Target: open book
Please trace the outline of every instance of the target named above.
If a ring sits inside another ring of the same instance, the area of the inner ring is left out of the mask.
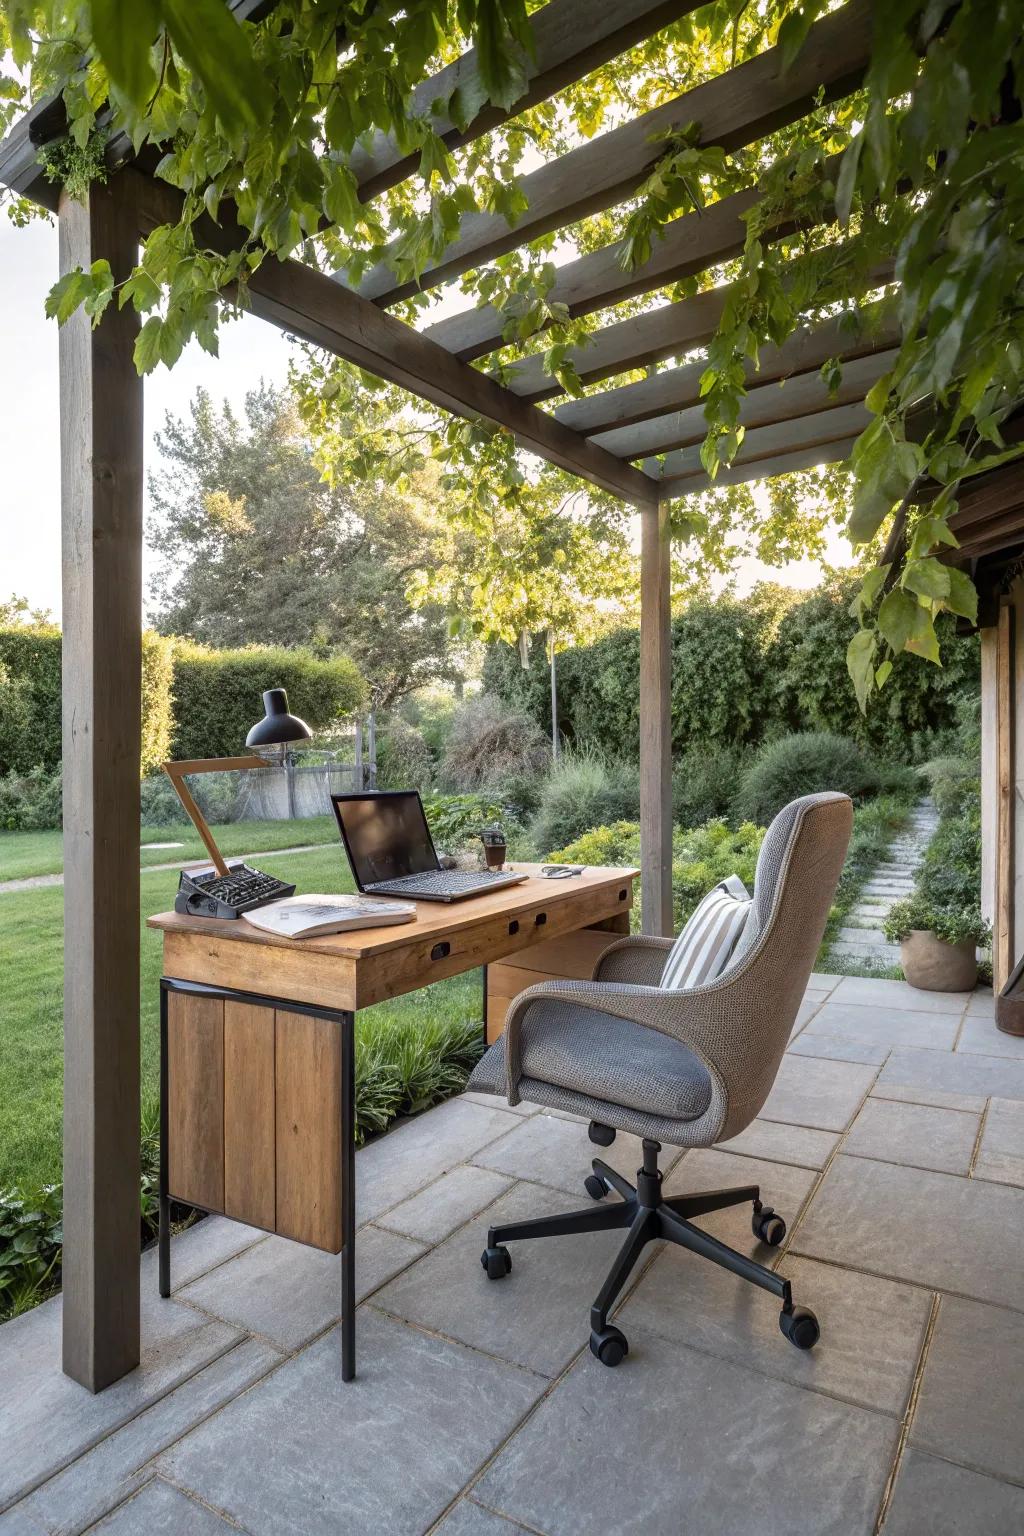
[[[397,924],[413,920],[417,914],[414,903],[357,895],[322,895],[312,894],[285,898],[244,913],[244,920],[269,933],[286,938],[308,938],[347,930]]]

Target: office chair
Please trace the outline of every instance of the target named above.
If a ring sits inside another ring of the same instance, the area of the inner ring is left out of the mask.
[[[626,1230],[626,1240],[591,1309],[590,1349],[604,1365],[617,1366],[629,1349],[622,1331],[608,1323],[608,1315],[647,1243],[661,1238],[688,1249],[781,1298],[780,1329],[796,1348],[811,1349],[821,1332],[813,1312],[794,1305],[789,1281],[693,1225],[693,1218],[751,1201],[753,1234],[770,1247],[785,1237],[785,1221],[761,1200],[758,1185],[661,1199],[660,1144],[706,1148],[740,1134],[758,1114],[772,1088],[819,945],[845,857],[852,824],[852,804],[844,794],[820,793],[792,801],[771,822],[759,855],[749,917],[725,967],[716,979],[686,990],[662,990],[659,983],[673,940],[635,935],[612,943],[597,962],[593,981],[554,981],[528,987],[509,1006],[504,1033],[477,1065],[468,1085],[475,1091],[505,1094],[511,1106],[525,1100],[587,1117],[591,1142],[607,1147],[620,1129],[643,1138],[643,1162],[633,1186],[607,1163],[595,1158],[584,1185],[596,1204],[582,1211],[490,1228],[481,1262],[490,1279],[501,1279],[512,1270],[507,1242],[614,1229]]]

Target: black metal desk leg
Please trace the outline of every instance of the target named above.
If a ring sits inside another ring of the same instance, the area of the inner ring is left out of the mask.
[[[159,1132],[160,1138],[158,1206],[158,1241],[159,1295],[165,1298],[170,1297],[170,1226],[168,1126],[169,1122],[168,1087],[168,989],[161,980],[160,993],[160,1089]]]
[[[348,1382],[355,1377],[355,1137],[355,1015],[351,1010],[340,1013],[341,1039],[341,1119],[342,1277],[342,1380]]]

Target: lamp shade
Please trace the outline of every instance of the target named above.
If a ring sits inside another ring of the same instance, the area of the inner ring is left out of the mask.
[[[249,732],[246,739],[246,747],[257,749],[274,746],[281,746],[311,739],[312,731],[302,719],[289,713],[287,695],[285,688],[274,688],[263,693],[265,716]]]

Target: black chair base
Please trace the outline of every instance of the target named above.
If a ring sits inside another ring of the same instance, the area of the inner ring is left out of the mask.
[[[491,1228],[481,1262],[490,1279],[501,1279],[511,1271],[511,1258],[505,1242],[618,1229],[625,1229],[627,1237],[592,1307],[590,1347],[595,1356],[608,1367],[618,1365],[628,1351],[628,1343],[621,1331],[607,1322],[608,1315],[648,1242],[659,1240],[669,1241],[713,1262],[781,1298],[780,1330],[798,1349],[811,1349],[821,1334],[813,1312],[793,1305],[790,1282],[693,1225],[692,1218],[751,1201],[753,1234],[769,1246],[776,1246],[785,1237],[786,1225],[771,1207],[763,1205],[756,1184],[661,1200],[662,1175],[657,1164],[660,1143],[643,1140],[644,1162],[634,1186],[600,1159],[594,1159],[585,1187],[597,1204],[565,1214]],[[607,1127],[591,1126],[591,1139],[607,1145]],[[622,1197],[613,1203],[603,1203],[609,1192]]]

